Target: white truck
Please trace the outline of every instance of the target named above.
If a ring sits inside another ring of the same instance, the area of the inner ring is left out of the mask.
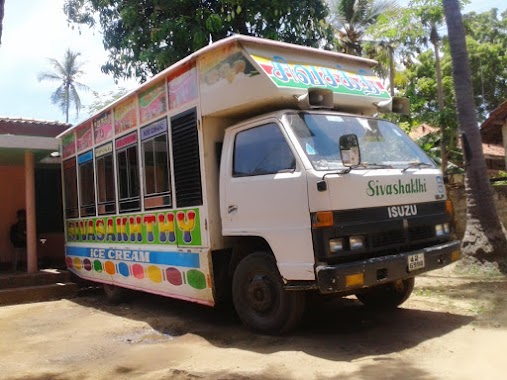
[[[294,328],[302,317],[307,293],[342,296],[353,294],[368,307],[395,308],[410,296],[416,275],[448,265],[460,258],[459,241],[453,239],[451,204],[446,195],[442,173],[416,144],[393,123],[374,117],[379,112],[403,111],[407,105],[400,99],[392,98],[372,71],[375,61],[296,45],[237,35],[211,44],[170,67],[86,121],[62,134],[63,181],[66,221],[66,261],[69,269],[83,278],[103,283],[107,296],[117,301],[125,287],[214,306],[230,298],[244,325],[263,333],[282,333]]]

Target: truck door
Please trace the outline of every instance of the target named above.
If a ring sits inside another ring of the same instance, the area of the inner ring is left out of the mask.
[[[310,280],[314,279],[314,263],[307,188],[305,171],[281,126],[275,120],[260,125],[236,128],[226,132],[224,143],[224,153],[221,165],[221,211],[224,236],[257,236],[265,239],[275,255],[281,275],[287,279]]]

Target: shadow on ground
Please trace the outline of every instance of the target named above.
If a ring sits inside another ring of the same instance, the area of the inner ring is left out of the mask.
[[[205,339],[213,345],[223,348],[236,348],[264,354],[287,351],[301,351],[313,356],[335,361],[348,361],[357,360],[367,356],[389,354],[413,347],[427,340],[439,337],[474,321],[473,317],[451,313],[403,308],[390,312],[375,312],[366,308],[354,298],[335,298],[310,302],[307,313],[302,324],[296,331],[284,336],[266,336],[249,332],[240,322],[232,308],[219,310],[196,304],[139,292],[127,303],[114,306],[108,304],[103,294],[96,289],[92,294],[76,298],[72,301],[87,307],[93,307],[118,316],[148,323],[158,333],[174,338],[188,334],[195,334]],[[124,336],[119,339],[135,340],[137,338]]]

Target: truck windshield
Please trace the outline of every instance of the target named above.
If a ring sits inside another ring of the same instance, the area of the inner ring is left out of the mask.
[[[286,114],[287,119],[296,136],[299,143],[316,170],[326,171],[344,168],[341,160],[339,148],[339,140],[342,135],[351,134],[357,135],[359,142],[361,157],[361,167],[368,168],[376,168],[387,167],[398,168],[419,167],[436,167],[433,163],[419,147],[403,132],[394,124],[388,121],[370,118],[330,114],[319,114],[303,112]]]

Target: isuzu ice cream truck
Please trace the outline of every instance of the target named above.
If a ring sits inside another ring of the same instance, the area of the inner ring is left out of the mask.
[[[354,295],[368,307],[396,308],[410,296],[416,275],[448,265],[460,258],[459,242],[452,238],[452,207],[446,196],[442,172],[394,123],[374,117],[380,112],[402,111],[407,105],[398,98],[392,98],[372,71],[375,61],[296,45],[237,35],[211,44],[176,63],[92,117],[61,134],[67,268],[80,277],[104,284],[105,293],[113,302],[132,289],[214,306],[230,300],[246,327],[265,333],[283,333],[295,327],[305,311],[307,295]]]

